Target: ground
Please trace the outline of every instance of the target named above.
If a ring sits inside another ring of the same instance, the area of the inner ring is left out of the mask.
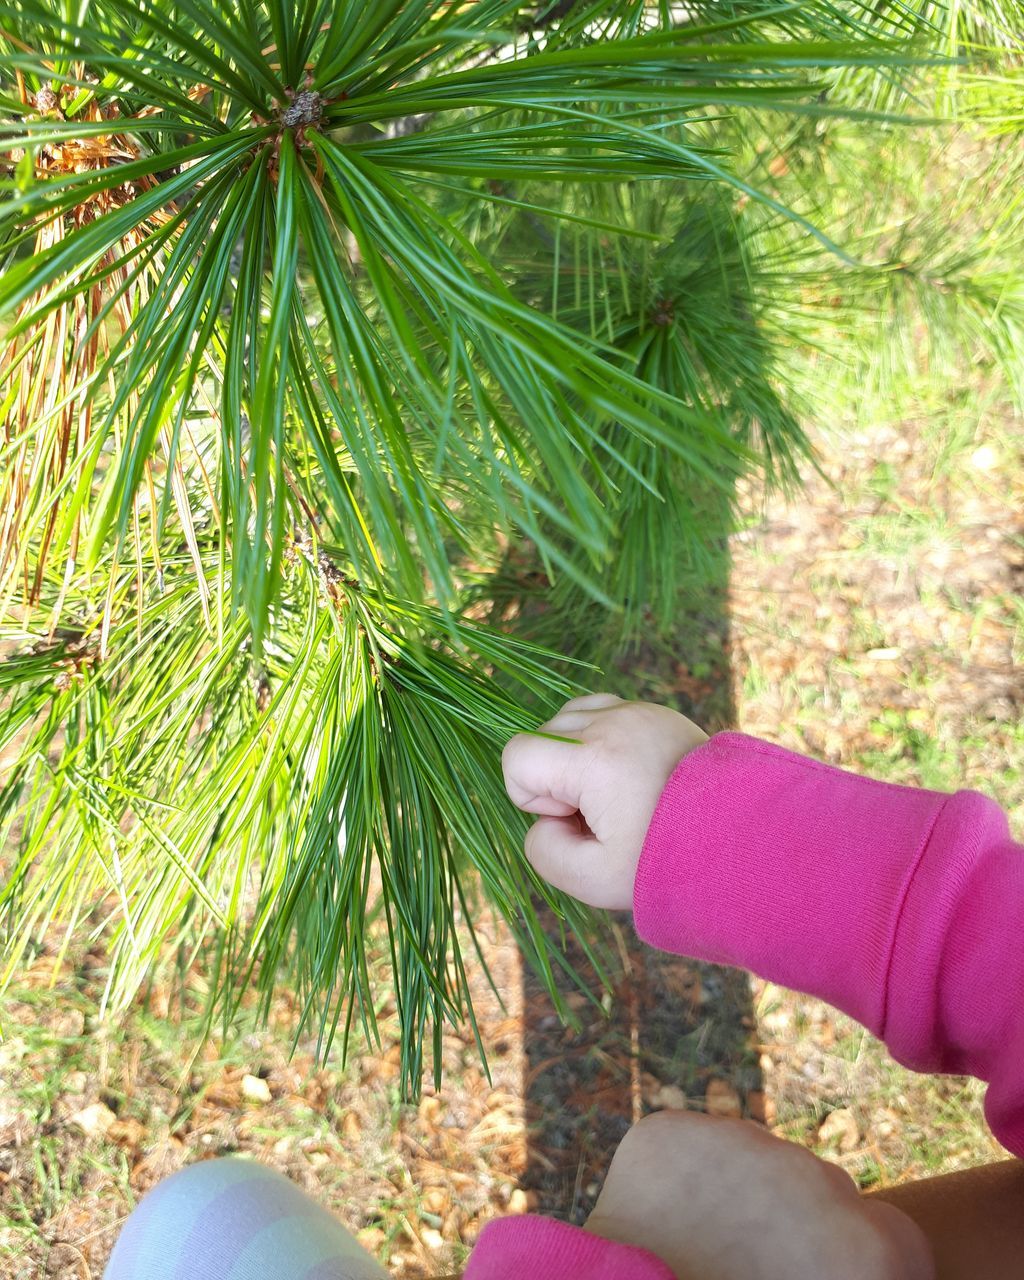
[[[282,1169],[345,1221],[399,1278],[427,1277],[458,1269],[487,1218],[534,1209],[580,1222],[596,1195],[608,1156],[629,1123],[647,1109],[680,1105],[748,1116],[842,1164],[866,1187],[984,1162],[1000,1154],[981,1117],[982,1086],[965,1080],[917,1078],[895,1066],[872,1037],[819,1003],[738,973],[644,953],[625,917],[615,923],[623,960],[607,1020],[577,993],[580,1030],[566,1030],[554,1018],[500,928],[485,928],[489,961],[505,1000],[502,1009],[479,973],[474,978],[491,1079],[482,1071],[469,1030],[445,1037],[445,1085],[412,1108],[399,1105],[397,1051],[389,1047],[317,1069],[307,1043],[288,1058],[293,1002],[282,992],[268,1028],[182,1056],[195,1010],[176,1007],[158,985],[125,1021],[106,1023],[94,1012],[102,987],[102,951],[79,955],[53,987],[53,954],[43,955],[4,1005],[0,1067],[0,1272],[7,1277],[99,1277],[121,1222],[147,1187],[188,1162],[232,1151]],[[808,468],[804,493],[751,508],[746,528],[732,540],[728,585],[694,611],[672,649],[651,645],[603,682],[608,688],[685,707],[713,729],[728,724],[827,761],[888,780],[945,789],[973,787],[999,798],[1019,832],[1024,818],[1024,689],[1015,670],[1024,642],[1024,455],[1006,406],[950,402],[817,436],[822,475]]]

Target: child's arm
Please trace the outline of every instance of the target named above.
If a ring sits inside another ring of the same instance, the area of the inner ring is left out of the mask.
[[[639,936],[662,949],[750,969],[764,977],[820,997],[855,1017],[884,1040],[897,1060],[919,1071],[967,1072],[990,1083],[985,1110],[996,1137],[1018,1156],[1024,1152],[1024,850],[1011,840],[1005,816],[995,803],[972,791],[948,795],[870,781],[735,733],[685,744],[696,727],[667,708],[596,695],[569,703],[543,730],[575,737],[584,745],[574,747],[517,734],[502,757],[510,793],[520,807],[544,815],[528,834],[527,854],[546,878],[595,905],[621,905],[628,880]],[[654,783],[660,787],[657,801],[643,812]],[[569,814],[581,812],[587,829]]]

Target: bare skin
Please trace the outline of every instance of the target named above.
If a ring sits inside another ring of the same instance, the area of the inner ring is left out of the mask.
[[[615,1154],[604,1190],[586,1229],[609,1238],[640,1244],[661,1254],[681,1279],[799,1280],[806,1275],[883,1280],[1017,1280],[1024,1255],[1024,1162],[1012,1161],[898,1187],[862,1198],[843,1171],[746,1123],[685,1113],[658,1113],[633,1128]],[[643,842],[661,792],[679,762],[708,739],[700,728],[670,708],[593,693],[570,701],[540,729],[580,740],[574,745],[517,733],[506,745],[501,761],[509,796],[520,809],[539,816],[527,834],[525,854],[539,873],[556,886],[595,907],[629,910]]]
[[[841,1169],[747,1121],[666,1110],[644,1118],[627,1133],[613,1157],[600,1197],[583,1229],[600,1237],[643,1248],[663,1259],[679,1280],[854,1280],[937,1280],[931,1249],[924,1233],[895,1207],[860,1195],[853,1180]]]
[[[1024,1160],[1007,1160],[950,1174],[891,1187],[865,1197],[866,1202],[891,1203],[921,1228],[930,1243],[935,1262],[934,1280],[1019,1280],[1024,1256]],[[601,1221],[592,1218],[586,1228],[600,1234]],[[456,1273],[439,1280],[462,1280]],[[680,1278],[687,1275],[685,1269],[679,1272]]]
[[[526,835],[525,854],[535,868],[549,882],[595,908],[630,909],[633,903],[633,886],[643,841],[661,793],[680,759],[708,740],[708,735],[680,713],[658,704],[626,701],[612,694],[592,694],[570,700],[540,730],[581,739],[581,746],[517,733],[504,747],[502,763],[506,787],[513,802],[525,812],[541,815]]]
[[[666,1110],[643,1119],[629,1131],[614,1155],[602,1192],[584,1228],[602,1237],[644,1247],[664,1260],[680,1280],[861,1280],[934,1280],[934,1265],[925,1235],[905,1216],[891,1206],[861,1197],[853,1180],[844,1171],[751,1122]]]
[[[932,1244],[937,1267],[936,1280],[1020,1280],[1024,1264],[1024,1160],[1005,1160],[919,1181],[901,1184],[872,1193],[869,1199],[883,1201],[895,1207],[918,1224]]]
[[[661,1256],[683,1280],[776,1280],[829,1276],[831,1280],[932,1280],[934,1272],[925,1238],[907,1217],[887,1204],[863,1201],[849,1175],[797,1146],[777,1139],[752,1124],[685,1113],[659,1113],[635,1125],[615,1153],[604,1189],[586,1228],[606,1238],[642,1245]],[[525,854],[541,876],[582,901],[599,908],[630,909],[642,844],[661,793],[680,760],[709,739],[700,728],[673,709],[650,703],[626,701],[612,694],[593,694],[568,701],[540,730],[580,740],[573,745],[519,733],[506,744],[501,761],[508,793],[518,808],[540,816],[526,836]]]

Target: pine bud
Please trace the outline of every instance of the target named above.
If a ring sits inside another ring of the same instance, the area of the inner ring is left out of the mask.
[[[60,100],[56,92],[48,86],[44,86],[35,94],[35,105],[38,111],[45,113],[55,111],[60,111]]]

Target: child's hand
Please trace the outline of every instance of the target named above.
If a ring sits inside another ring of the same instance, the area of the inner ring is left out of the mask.
[[[668,1110],[645,1118],[628,1132],[615,1153],[602,1192],[584,1229],[604,1238],[644,1247],[663,1259],[681,1280],[912,1280],[933,1280],[935,1272],[931,1249],[919,1227],[891,1205],[862,1199],[852,1179],[841,1169],[749,1122]]]
[[[680,759],[707,740],[706,734],[678,712],[658,704],[626,701],[612,694],[593,694],[569,700],[553,718],[540,727],[542,731],[581,739],[582,745],[556,742],[524,733],[516,734],[504,747],[502,762],[506,786],[512,801],[523,811],[543,815],[527,832],[524,852],[538,873],[554,885],[595,908],[631,908],[634,880],[643,842],[660,794]]]

